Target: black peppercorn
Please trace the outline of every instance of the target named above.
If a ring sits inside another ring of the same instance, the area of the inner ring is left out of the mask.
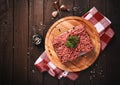
[[[42,38],[41,35],[37,34],[34,34],[32,37],[33,42],[36,46],[40,46],[42,42]]]

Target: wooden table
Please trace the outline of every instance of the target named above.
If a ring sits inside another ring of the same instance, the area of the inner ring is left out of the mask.
[[[61,4],[65,4],[70,10],[70,12],[66,12],[62,11],[56,18],[53,18],[51,14],[54,10],[53,5],[54,0],[0,0],[0,85],[53,85],[115,85],[115,84],[119,85],[120,83],[120,53],[120,20],[120,10],[119,12],[120,6],[120,1],[118,0],[59,0],[60,5]],[[56,78],[51,77],[48,73],[40,73],[36,68],[34,65],[35,61],[44,50],[44,45],[38,48],[32,42],[33,30],[33,26],[35,26],[36,32],[38,32],[45,40],[45,36],[50,26],[57,20],[63,17],[71,15],[82,16],[82,12],[81,14],[80,12],[82,9],[87,7],[87,6],[91,8],[92,7],[94,6],[102,13],[112,21],[112,25],[114,32],[115,30],[115,35],[107,47],[100,55],[96,62],[91,66],[87,69],[81,72],[78,79],[76,81],[72,81],[66,78],[61,78],[63,79],[59,80]]]

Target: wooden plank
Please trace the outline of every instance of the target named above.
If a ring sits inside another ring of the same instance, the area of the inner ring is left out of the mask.
[[[13,77],[14,75],[14,80],[13,84],[16,85],[27,85],[27,59],[28,55],[27,57],[28,47],[28,1],[26,0],[14,0],[14,72]]]
[[[102,11],[102,14],[105,14],[105,9],[106,11],[105,7],[106,8],[105,4],[105,0],[96,0],[98,1],[94,0],[89,0],[90,4],[89,3],[91,9],[94,5],[101,13]]]
[[[53,77],[47,73],[45,73],[44,76],[44,85],[51,85],[49,84],[54,85],[60,85],[58,83],[58,79],[55,77]]]
[[[6,15],[6,13],[8,10],[8,5],[6,4],[8,0],[1,0],[0,3],[0,17],[2,17],[5,13]]]
[[[120,5],[120,1],[116,1],[108,0],[106,2],[106,15],[112,22],[113,26],[116,26],[114,27],[118,26],[119,26],[120,22],[119,23],[120,16],[119,18],[120,12],[118,10],[120,7],[119,3]],[[112,28],[114,29],[116,28]]]
[[[13,0],[11,0],[11,2],[8,0],[2,0],[0,3],[1,4],[0,7],[0,42],[1,40],[0,45],[0,85],[5,85],[7,84],[12,85],[12,75],[13,71],[12,73],[13,69],[12,71],[13,65],[12,67],[13,63],[13,46],[12,48],[13,42],[13,15],[12,17],[13,13]]]
[[[59,85],[75,85],[75,81],[73,81],[67,78],[63,78],[59,80]]]
[[[120,28],[120,24],[119,20],[120,20],[119,14],[120,16],[120,11],[118,11],[120,8],[120,1],[111,0],[107,0],[106,3],[106,16],[110,19],[112,23],[112,27],[115,33],[115,36],[114,37],[108,45],[106,49],[104,50],[106,50],[105,53],[106,57],[105,55],[106,59],[106,84],[112,85],[115,84],[120,84],[120,68],[118,68],[118,65],[120,65],[120,56],[119,58],[120,54],[120,46],[119,44],[120,40],[119,35],[120,37],[120,31],[119,26]]]
[[[42,30],[43,24],[43,0],[29,0],[29,50],[28,57],[29,55],[28,60],[28,77],[29,85],[34,85],[38,84],[39,85],[43,85],[43,75],[44,77],[43,73],[41,73],[35,68],[34,63],[44,50],[44,46],[43,43],[41,47],[39,47],[35,46],[32,41],[32,36],[34,35],[34,31],[33,29],[35,26],[35,31],[43,37],[43,28]]]
[[[55,9],[54,10],[53,4],[55,0],[44,0],[44,21],[43,19],[44,23],[43,21],[44,26],[45,26],[43,30],[44,30],[44,38],[45,38],[47,31],[52,24],[58,19],[58,16],[55,18],[52,17],[52,13]],[[58,81],[57,78],[54,78],[47,73],[45,73],[44,78],[44,85],[51,85],[49,84],[54,85],[58,85]]]

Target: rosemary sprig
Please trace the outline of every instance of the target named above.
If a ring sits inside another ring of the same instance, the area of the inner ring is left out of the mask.
[[[91,8],[87,7],[83,9],[78,13],[83,14],[89,11],[90,9]]]

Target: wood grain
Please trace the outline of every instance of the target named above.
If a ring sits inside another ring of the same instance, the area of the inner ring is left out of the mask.
[[[35,28],[35,32],[41,35],[42,36],[43,36],[43,32],[42,28],[43,22],[43,0],[29,0],[29,16],[30,14],[29,19],[29,36],[28,36],[29,38],[28,47],[29,45],[28,52],[29,50],[28,54],[29,58],[28,56],[28,64],[27,62],[28,70],[28,79],[29,83],[27,84],[31,85],[35,85],[36,83],[39,84],[43,85],[43,74],[39,74],[39,72],[34,65],[34,63],[39,56],[44,50],[44,46],[40,46],[39,48],[33,44],[32,39],[33,34],[34,36],[34,32],[33,28]]]
[[[13,0],[9,1],[11,0],[1,0],[0,3],[0,85],[7,85],[9,82],[9,85],[12,85],[13,69],[13,50],[14,52],[13,45],[13,15],[12,17],[13,13]]]
[[[118,11],[120,8],[120,1],[108,0],[106,2],[106,15],[112,22],[112,27],[115,32],[115,36],[114,37],[105,50],[103,54],[104,56],[105,58],[106,56],[106,62],[105,60],[106,64],[106,69],[105,73],[106,73],[105,81],[107,81],[106,84],[112,85],[116,84],[120,84],[120,75],[119,71],[120,73],[120,68],[118,68],[118,65],[120,65],[120,56],[119,58],[120,54],[120,46],[119,44],[120,40],[119,36],[120,38],[120,11]]]
[[[27,85],[27,59],[28,55],[27,57],[28,47],[28,1],[22,0],[14,0],[14,67],[13,71],[14,69],[13,77],[14,81],[13,84],[16,85]]]
[[[94,62],[97,58],[99,54],[100,50],[100,40],[99,35],[93,25],[84,19],[79,17],[71,16],[67,17],[66,17],[59,20],[52,25],[49,30],[46,36],[45,43],[45,48],[49,58],[55,65],[62,69],[67,71],[74,72],[83,70],[87,68],[92,64],[94,63]],[[52,44],[53,38],[62,33],[63,33],[72,28],[75,26],[79,25],[80,24],[84,24],[87,32],[88,32],[89,35],[95,48],[94,49],[94,50],[84,55],[84,57],[79,57],[73,61],[71,62],[67,62],[64,64],[62,64],[57,56],[57,54],[55,52]]]

